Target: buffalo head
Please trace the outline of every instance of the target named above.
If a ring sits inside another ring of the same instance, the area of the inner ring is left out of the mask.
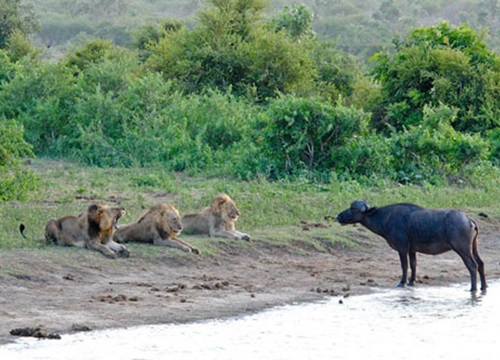
[[[364,213],[369,210],[369,206],[365,201],[361,200],[357,200],[351,203],[350,208],[342,212],[336,216],[336,221],[343,225],[359,223],[364,216]]]

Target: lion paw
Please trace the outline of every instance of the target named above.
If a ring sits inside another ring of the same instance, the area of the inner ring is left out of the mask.
[[[129,258],[130,256],[130,251],[127,249],[125,248],[118,251],[117,255],[120,257],[125,258]]]
[[[112,251],[108,252],[110,253],[107,252],[103,254],[108,258],[112,259],[116,259],[118,257],[117,253],[116,253]]]

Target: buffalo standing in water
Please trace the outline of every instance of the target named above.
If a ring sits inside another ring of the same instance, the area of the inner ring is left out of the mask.
[[[413,285],[416,278],[417,252],[433,255],[440,254],[453,249],[462,259],[470,273],[472,293],[477,290],[477,271],[479,271],[481,283],[481,290],[485,291],[487,286],[485,276],[484,264],[479,255],[477,245],[478,225],[461,211],[450,209],[428,209],[412,204],[395,204],[382,207],[369,207],[365,201],[358,200],[353,202],[349,208],[336,216],[336,220],[342,225],[361,223],[365,227],[384,238],[392,249],[396,250],[399,254],[402,270],[402,276],[398,286],[403,288],[407,280],[408,258],[410,262],[411,276],[407,285]]]

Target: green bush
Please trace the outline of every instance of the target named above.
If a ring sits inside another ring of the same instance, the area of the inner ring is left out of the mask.
[[[11,80],[14,75],[15,71],[15,66],[14,64],[9,57],[7,53],[7,51],[3,50],[0,49],[0,84],[7,81]]]
[[[443,105],[436,108],[424,107],[424,117],[420,125],[410,127],[402,132],[394,134],[391,139],[392,143],[391,150],[395,163],[394,168],[397,180],[403,182],[418,182],[422,180],[446,179],[451,180],[459,178],[467,179],[468,175],[465,169],[471,164],[480,164],[488,160],[490,152],[490,142],[478,134],[472,135],[458,132],[451,126],[457,117],[457,110]]]
[[[291,96],[282,96],[270,102],[268,123],[264,131],[264,142],[268,147],[267,155],[273,164],[274,177],[278,178],[288,175],[298,175],[303,173],[318,174],[328,172],[335,166],[333,153],[345,145],[356,135],[366,130],[369,120],[369,115],[360,110],[346,107],[340,104],[334,107],[318,99],[299,98]]]
[[[343,146],[337,148],[332,154],[332,160],[334,164],[334,171],[338,174],[338,178],[352,179],[371,178],[377,177],[393,179],[395,160],[391,152],[391,139],[374,132],[367,132],[353,137]]]
[[[0,118],[0,172],[3,176],[0,176],[0,202],[16,199],[21,200],[26,198],[29,192],[36,189],[38,180],[36,176],[22,167],[21,165],[24,157],[33,156],[32,147],[23,140],[23,128],[12,121],[5,120]]]
[[[70,70],[59,64],[51,64],[43,63],[31,58],[24,58],[16,64],[15,73],[8,82],[4,82],[0,94],[0,113],[7,118],[15,119],[24,125],[26,139],[34,148],[36,154],[55,156],[65,154],[64,150],[56,151],[58,143],[73,136],[73,132],[70,126],[69,120],[74,112],[75,102],[81,92],[80,88],[75,86],[75,80]]]
[[[500,166],[500,130],[498,127],[497,129],[493,129],[488,132],[486,137],[490,140],[491,144],[491,155],[490,159],[496,166]]]
[[[443,22],[436,26],[413,29],[404,41],[395,41],[395,53],[379,53],[374,56],[375,66],[373,71],[382,88],[382,100],[379,105],[379,109],[375,111],[374,122],[379,129],[387,130],[387,124],[401,131],[405,126],[416,125],[422,120],[424,108],[428,106],[436,107],[442,104],[458,109],[453,127],[458,130],[471,133],[476,132],[484,132],[499,125],[500,110],[500,57],[492,51],[487,49],[486,44],[476,32],[466,25],[455,27]]]

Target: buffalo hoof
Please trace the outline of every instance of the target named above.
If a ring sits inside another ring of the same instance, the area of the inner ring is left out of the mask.
[[[396,287],[399,288],[404,288],[405,287],[405,283],[401,282],[399,283],[398,283]]]
[[[407,284],[408,286],[412,286],[413,287],[415,283],[413,282],[415,281],[408,281]]]

